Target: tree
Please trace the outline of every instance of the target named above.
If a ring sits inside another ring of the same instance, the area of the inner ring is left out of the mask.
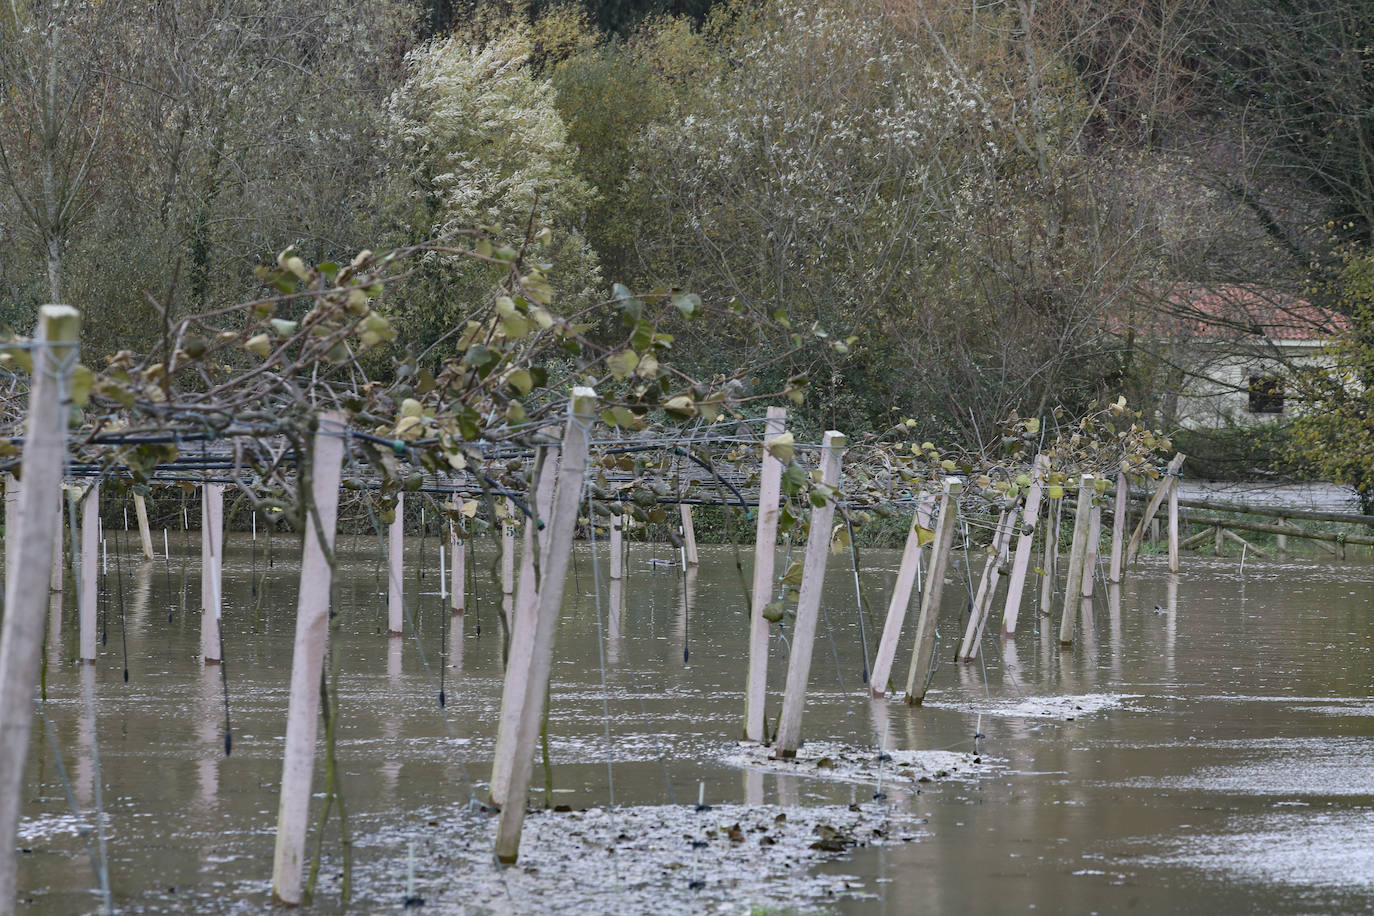
[[[595,201],[595,192],[574,170],[575,153],[554,103],[554,91],[548,80],[535,77],[528,65],[531,48],[527,31],[516,27],[483,42],[455,35],[420,48],[409,57],[410,75],[389,102],[389,143],[401,172],[395,196],[406,233],[420,238],[471,225],[486,226],[495,242],[516,248],[546,228],[550,230],[545,255],[557,266],[553,278],[562,298],[574,307],[598,300],[601,281],[597,259],[578,229],[581,213]],[[407,333],[427,343],[441,336],[485,298],[493,280],[484,269],[449,263],[439,267],[434,281],[445,286],[446,295],[411,299],[405,308]]]
[[[41,1],[27,5],[9,4],[0,15],[0,85],[5,86],[0,102],[0,178],[13,221],[0,227],[34,249],[43,263],[48,301],[64,302],[64,259],[71,236],[90,195],[92,173],[100,167],[107,140],[110,88],[105,68],[109,55],[109,36],[120,30],[125,9],[122,3],[75,4]]]

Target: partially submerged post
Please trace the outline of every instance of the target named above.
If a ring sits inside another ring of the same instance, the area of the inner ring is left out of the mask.
[[[820,506],[813,506],[804,558],[803,575],[796,610],[786,682],[775,747],[775,758],[794,758],[801,743],[801,722],[823,587],[840,476],[840,462],[847,443],[844,434],[831,430],[824,433],[821,449],[821,484],[831,490]]]
[[[1181,451],[1170,461],[1159,483],[1131,537],[1126,549],[1126,562],[1132,559],[1138,554],[1145,531],[1154,520],[1158,509],[1172,487],[1176,485],[1178,473],[1186,457]]]
[[[1178,488],[1175,481],[1168,488],[1168,562],[1170,572],[1175,573],[1179,572],[1179,505]],[[1176,477],[1171,479],[1176,481]]]
[[[502,701],[489,788],[489,801],[498,808],[503,807],[506,802],[513,767],[522,712],[529,699],[527,689],[539,609],[539,588],[546,556],[548,530],[558,466],[555,457],[559,448],[555,445],[539,447],[535,464],[541,468],[537,482],[534,510],[536,518],[525,525],[523,550],[516,593],[514,597],[512,629],[502,693]],[[536,565],[534,546],[540,544],[538,569]]]
[[[217,664],[221,662],[222,580],[223,530],[222,524],[224,484],[207,483],[202,486],[201,538],[202,554],[202,621],[201,640],[202,656],[206,664]]]
[[[1014,508],[1002,510],[996,524],[992,541],[987,550],[987,557],[974,600],[965,634],[957,658],[967,661],[973,660],[977,655],[979,646],[996,591],[1002,568],[1006,561],[1016,513]]]
[[[1025,583],[1029,568],[1044,486],[1044,479],[1049,467],[1049,458],[1039,454],[1033,462],[1030,485],[1026,495],[1015,555],[1013,560],[1004,609],[1003,637],[1014,636]]]
[[[549,548],[540,582],[535,637],[529,666],[526,700],[522,705],[507,803],[503,806],[497,830],[495,851],[499,862],[510,864],[517,859],[534,754],[549,680],[553,650],[586,470],[589,432],[597,404],[597,395],[592,388],[578,387],[573,389],[569,405],[570,417],[568,422],[550,526]]]
[[[772,599],[777,531],[780,507],[782,462],[767,449],[768,442],[783,433],[786,414],[785,408],[771,407],[767,410],[760,477],[751,601],[749,657],[746,687],[745,740],[762,743],[765,739],[765,707],[770,623],[764,616],[764,610]]]
[[[700,561],[693,523],[692,507],[687,504],[680,504],[679,508],[681,521],[683,545],[683,554],[686,566],[698,566]]]
[[[20,481],[14,474],[6,472],[4,476],[5,496],[4,520],[5,528],[5,571],[7,580],[15,568],[16,546],[18,541],[19,523],[19,507]]]
[[[1053,601],[1054,591],[1057,575],[1058,550],[1063,500],[1062,486],[1050,489],[1043,548],[1041,588],[1039,614],[1046,618],[1050,617]]]
[[[135,490],[133,496],[142,551],[146,560],[151,560],[155,558],[145,499],[142,493]]]
[[[48,595],[47,582],[59,517],[52,510],[60,495],[72,370],[75,364],[80,320],[78,311],[68,306],[50,305],[41,307],[32,356],[34,365],[21,463],[23,486],[20,492],[16,528],[5,532],[7,541],[13,538],[13,565],[6,571],[4,616],[0,629],[0,914],[14,912],[17,870],[17,829],[24,796],[21,788],[34,715],[33,700],[39,668]]]
[[[1069,557],[1068,572],[1064,592],[1059,638],[1060,646],[1072,646],[1079,608],[1081,604],[1084,560],[1087,550],[1089,519],[1094,491],[1095,478],[1088,473],[1079,476],[1075,521]]]
[[[1092,502],[1089,518],[1089,523],[1082,581],[1082,596],[1086,599],[1091,599],[1094,593],[1095,583],[1095,574],[1099,559],[1102,522],[1102,506],[1099,500],[1094,498]]]
[[[387,554],[388,576],[388,632],[390,637],[399,637],[403,634],[404,618],[403,542],[404,534],[404,493],[397,493],[394,517],[388,529],[388,547]]]
[[[611,517],[609,525],[609,578],[613,581],[620,581],[623,577],[623,567],[624,551],[623,534],[624,518],[623,514],[616,514]]]
[[[451,557],[450,576],[450,610],[452,615],[462,615],[465,610],[465,594],[464,590],[466,566],[466,539],[459,537],[458,523],[451,519],[449,523],[449,540]]]
[[[64,542],[65,532],[68,527],[67,520],[65,485],[58,490],[56,501],[56,509],[57,523],[53,540],[51,545],[49,589],[53,592],[62,592],[64,588],[64,571],[65,561]],[[72,532],[73,539],[76,534]]]
[[[1129,503],[1129,483],[1127,473],[1123,470],[1117,478],[1113,517],[1112,541],[1108,579],[1110,584],[1120,584],[1123,578],[1126,529]]]
[[[78,583],[79,634],[79,661],[91,664],[95,663],[97,650],[97,634],[99,525],[99,482],[92,482],[80,503],[80,575]]]
[[[502,537],[501,544],[501,579],[503,595],[513,595],[515,590],[515,503],[508,497],[504,500],[505,517],[501,524]]]
[[[339,486],[344,448],[342,415],[331,413],[322,415],[315,435],[310,487],[311,511],[306,513],[295,635],[272,881],[274,898],[290,906],[302,903],[302,873],[310,803],[322,675],[328,637],[328,621]]]
[[[918,511],[913,514],[877,652],[875,656],[870,683],[872,697],[879,698],[885,696],[895,654],[915,583],[919,570],[922,541],[931,537],[928,514],[924,516]]]
[[[934,653],[939,606],[943,591],[944,579],[958,515],[958,497],[962,491],[962,483],[958,478],[946,477],[943,482],[942,497],[925,585],[917,630],[915,647],[906,685],[906,701],[908,705],[920,705],[926,693]]]

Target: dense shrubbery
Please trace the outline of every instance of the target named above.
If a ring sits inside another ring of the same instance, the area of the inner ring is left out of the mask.
[[[799,431],[884,429],[898,410],[935,438],[990,439],[1005,416],[1082,408],[1103,394],[1142,393],[1111,332],[1121,303],[1178,280],[1259,282],[1297,288],[1313,263],[1330,268],[1329,243],[1363,245],[1373,190],[1360,182],[1350,125],[1363,84],[1344,53],[1372,31],[1367,9],[1350,1],[1327,5],[1320,14],[1238,0],[1183,5],[1176,0],[961,4],[912,0],[721,0],[717,4],[459,5],[370,0],[346,13],[308,0],[237,0],[143,8],[117,0],[97,5],[32,4],[0,21],[0,66],[11,90],[0,105],[0,320],[26,330],[37,302],[61,298],[83,308],[88,348],[147,347],[162,320],[237,300],[252,289],[251,268],[291,245],[308,263],[415,242],[456,226],[481,226],[511,245],[539,234],[551,285],[569,311],[606,297],[614,280],[636,289],[684,287],[769,321],[784,310],[795,331],[785,356],[776,337],[738,337],[666,324],[677,363],[697,374],[754,364],[760,391],[805,376],[814,394],[796,417]],[[394,320],[401,346],[440,358],[445,334],[490,300],[493,277],[480,264],[433,255],[379,304]],[[1245,109],[1274,141],[1238,144],[1226,112]],[[1316,73],[1330,83],[1318,105],[1301,94]],[[1320,134],[1331,149],[1318,163],[1301,138]],[[1340,232],[1312,233],[1331,214]]]

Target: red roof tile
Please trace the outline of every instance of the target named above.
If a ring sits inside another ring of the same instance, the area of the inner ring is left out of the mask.
[[[1321,340],[1350,325],[1348,316],[1318,307],[1303,299],[1259,286],[1234,284],[1224,285],[1179,284],[1148,305],[1148,313],[1137,312],[1126,323],[1138,332],[1170,338],[1238,338],[1259,336],[1272,340]]]

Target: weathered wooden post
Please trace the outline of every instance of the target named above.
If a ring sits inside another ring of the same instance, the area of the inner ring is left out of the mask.
[[[784,433],[786,408],[769,407],[766,416],[760,476],[751,600],[749,657],[746,692],[744,740],[762,743],[765,739],[765,710],[770,623],[762,614],[772,599],[777,531],[780,506],[782,462],[769,451],[767,444]]]
[[[801,723],[828,555],[830,550],[831,529],[838,495],[841,458],[847,444],[845,435],[831,429],[824,434],[821,449],[821,485],[831,489],[821,506],[813,506],[804,558],[803,573],[791,640],[791,650],[774,754],[776,758],[794,758],[801,743]]]
[[[274,898],[293,907],[302,903],[302,876],[314,764],[322,674],[328,638],[328,622],[339,487],[344,450],[344,421],[341,413],[322,414],[315,432],[310,485],[312,511],[306,515],[288,710],[272,881]]]
[[[1094,594],[1096,569],[1099,559],[1102,518],[1102,506],[1098,499],[1094,498],[1091,506],[1082,581],[1082,598],[1091,599]]]
[[[1087,540],[1095,478],[1089,474],[1080,474],[1078,482],[1078,492],[1074,527],[1069,556],[1068,571],[1064,592],[1059,638],[1060,646],[1069,646],[1073,644],[1075,628],[1082,599],[1083,563],[1087,548]]]
[[[5,568],[6,580],[10,576],[15,568],[16,545],[18,541],[19,523],[19,509],[20,483],[16,475],[6,472],[4,476],[5,496],[4,512],[5,534]]]
[[[1033,460],[1030,485],[1025,498],[1016,550],[1013,560],[1004,610],[1002,634],[1006,637],[1014,636],[1025,583],[1029,568],[1044,486],[1044,479],[1049,467],[1049,458],[1040,454]]]
[[[466,539],[459,537],[458,522],[449,520],[449,541],[451,558],[450,573],[450,610],[452,615],[462,615],[465,611],[465,581],[467,544]],[[456,509],[456,500],[452,504]]]
[[[46,586],[59,519],[53,510],[55,499],[60,506],[60,487],[64,468],[72,370],[76,363],[80,314],[70,306],[42,305],[32,353],[33,367],[21,465],[22,485],[15,528],[6,530],[6,541],[13,539],[12,566],[6,570],[4,615],[0,631],[0,915],[14,912],[17,874],[17,828],[24,797],[22,790],[24,770],[34,716],[33,701],[41,658],[45,612],[49,590]]]
[[[513,501],[508,496],[504,502],[506,515],[501,524],[502,535],[501,574],[502,591],[504,595],[513,595],[515,590],[515,515],[516,509]]]
[[[1179,506],[1178,487],[1176,481],[1169,486],[1168,501],[1168,562],[1170,572],[1175,573],[1179,572]]]
[[[885,696],[893,661],[919,569],[923,534],[929,530],[918,512],[913,512],[913,517],[906,540],[878,649],[874,660],[870,684],[872,697],[879,698]]]
[[[1051,615],[1055,585],[1057,576],[1058,550],[1063,500],[1063,492],[1062,488],[1051,488],[1049,496],[1043,548],[1041,590],[1039,615],[1046,618]],[[1055,489],[1058,489],[1060,495],[1055,495]]]
[[[540,567],[545,564],[558,464],[554,458],[559,446],[539,446],[535,466],[541,468],[535,487],[536,493],[534,508],[536,519],[526,523],[519,577],[513,603],[511,637],[503,685],[502,702],[489,789],[489,801],[499,809],[505,804],[512,771],[522,711],[529,699],[527,692],[529,665],[539,613],[539,587],[543,569],[536,569],[534,544],[539,543]]]
[[[1126,562],[1137,556],[1145,531],[1154,520],[1159,507],[1167,495],[1170,488],[1176,485],[1178,473],[1186,457],[1181,451],[1175,455],[1168,465],[1155,492],[1149,501],[1145,510],[1131,537],[1126,549]]]
[[[939,607],[949,555],[954,536],[958,513],[958,497],[962,491],[962,482],[957,478],[945,477],[942,489],[942,499],[935,531],[930,564],[926,578],[916,636],[916,641],[906,686],[906,701],[908,705],[920,705],[926,694],[934,654]]]
[[[51,565],[49,583],[49,589],[53,592],[62,592],[64,588],[64,568],[66,564],[64,545],[65,533],[68,527],[68,521],[66,488],[64,485],[57,494],[56,513],[58,521],[54,538],[51,547]],[[72,538],[76,539],[76,532],[72,531]]]
[[[395,514],[388,530],[387,564],[388,568],[388,634],[393,638],[402,636],[404,631],[404,589],[403,566],[404,536],[404,494],[398,492],[396,498]]]
[[[617,514],[610,517],[609,530],[609,577],[611,581],[618,581],[623,579],[624,543],[623,537],[624,515]]]
[[[95,663],[97,651],[97,630],[99,555],[99,483],[92,481],[80,503],[80,573],[78,581],[79,635],[79,661],[90,664]]]
[[[223,504],[224,484],[207,483],[202,485],[201,527],[202,571],[201,587],[202,613],[201,645],[203,661],[207,664],[221,663],[222,579],[223,536]]]
[[[590,387],[573,388],[551,521],[548,553],[540,583],[535,638],[529,659],[516,659],[512,653],[509,667],[522,666],[529,674],[515,747],[513,768],[506,803],[502,808],[497,830],[495,852],[500,863],[509,864],[517,859],[535,748],[549,680],[554,645],[587,465],[588,440],[597,404],[597,394]]]
[[[142,551],[146,560],[151,560],[155,558],[148,518],[145,498],[142,493],[135,491],[133,496]]]
[[[1129,500],[1129,485],[1128,476],[1124,470],[1119,473],[1117,478],[1113,517],[1112,542],[1109,566],[1109,583],[1115,585],[1120,584],[1123,578],[1125,541]]]
[[[699,566],[699,556],[697,542],[695,536],[692,511],[692,506],[685,504],[679,504],[681,521],[685,566]]]
[[[978,649],[996,590],[1001,568],[1006,561],[1016,514],[1014,508],[1002,510],[995,526],[992,541],[987,550],[987,558],[974,599],[965,634],[956,657],[962,660],[971,662],[977,655]]]

